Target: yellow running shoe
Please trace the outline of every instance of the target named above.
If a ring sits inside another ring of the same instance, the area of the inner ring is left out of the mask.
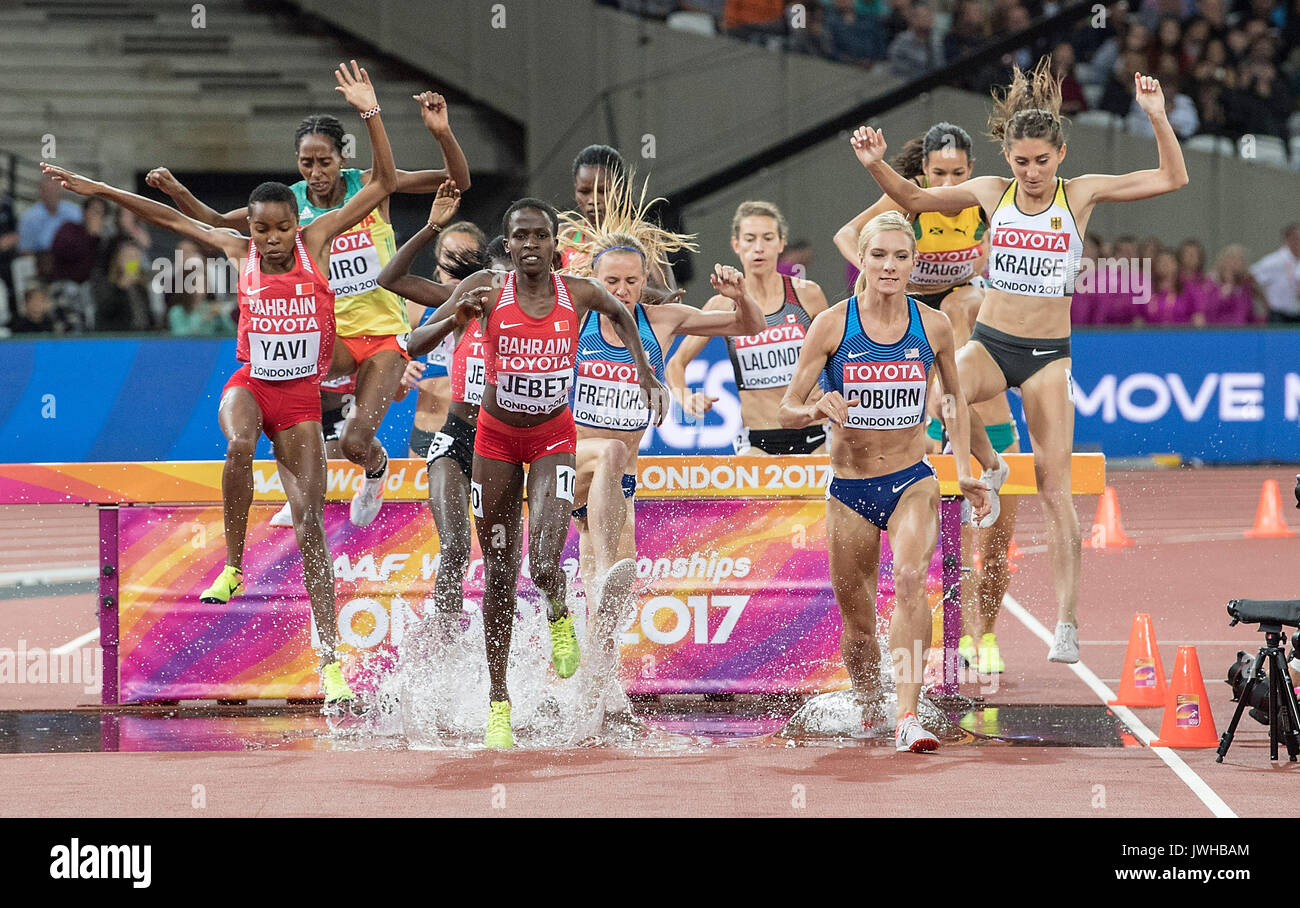
[[[959,639],[958,652],[964,661],[966,668],[972,668],[976,667],[977,655],[972,635],[964,635]]]
[[[336,660],[324,666],[320,671],[322,685],[325,695],[325,705],[346,701],[351,702],[356,700],[355,695],[343,676],[340,663]]]
[[[510,719],[511,705],[509,701],[491,701],[489,715],[485,737],[485,744],[488,748],[497,749],[511,749],[514,745]]]
[[[552,644],[552,658],[555,669],[560,678],[567,679],[575,673],[579,664],[580,654],[571,614],[562,618],[549,620],[549,627]]]
[[[978,654],[978,673],[983,674],[999,674],[1005,672],[1005,667],[994,633],[989,633],[982,636]]]
[[[226,604],[236,595],[243,591],[242,578],[242,570],[227,564],[214,582],[200,597],[200,602],[208,604]]]

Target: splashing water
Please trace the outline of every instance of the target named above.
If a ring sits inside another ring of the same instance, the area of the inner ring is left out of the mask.
[[[396,666],[379,679],[369,718],[369,733],[376,735],[404,735],[412,748],[481,747],[488,717],[489,681],[481,610],[467,610],[450,618],[432,613],[407,631],[400,647]],[[627,702],[615,672],[600,671],[600,655],[583,645],[579,670],[570,679],[559,679],[551,665],[550,637],[545,612],[539,598],[519,596],[507,668],[516,746],[550,748],[597,743],[610,734],[603,730],[607,711],[626,714]],[[580,643],[585,640],[585,602],[571,593],[568,605]],[[622,722],[615,734],[632,735]],[[597,677],[606,680],[597,690]]]

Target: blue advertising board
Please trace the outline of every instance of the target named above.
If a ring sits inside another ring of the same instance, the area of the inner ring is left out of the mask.
[[[1156,331],[1079,331],[1072,338],[1077,450],[1101,451],[1115,458],[1170,452],[1212,463],[1300,460],[1300,331],[1279,329],[1225,331],[1164,329]],[[233,340],[68,338],[0,343],[0,462],[202,460],[223,458],[225,445],[215,417],[219,394],[236,365]],[[740,427],[740,405],[724,343],[715,338],[686,372],[689,386],[719,399],[703,421],[686,420],[678,409],[646,433],[641,450],[655,454],[727,453]],[[379,437],[393,455],[406,452],[415,405],[414,393],[391,407]],[[1026,448],[1029,441],[1014,393],[1012,403]],[[270,457],[269,445],[263,437],[257,456]]]

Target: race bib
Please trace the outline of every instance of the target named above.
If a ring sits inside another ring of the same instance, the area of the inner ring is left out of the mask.
[[[498,405],[513,412],[532,414],[549,413],[567,404],[573,375],[572,369],[546,372],[513,373],[497,369],[496,401]]]
[[[464,397],[466,403],[474,405],[482,405],[485,386],[485,362],[484,358],[466,357],[466,371]]]
[[[281,381],[311,376],[317,374],[320,345],[320,331],[301,333],[271,334],[248,333],[251,377],[269,381]]]
[[[733,338],[742,385],[745,389],[772,388],[784,387],[790,384],[805,336],[804,327],[796,322],[772,326],[757,335]]]
[[[331,251],[329,279],[331,287],[337,298],[355,296],[375,289],[381,268],[378,252],[368,230],[341,234],[336,237],[331,245]]]
[[[584,360],[578,364],[576,389],[572,407],[575,421],[588,425],[619,430],[638,430],[646,427],[649,422],[649,411],[641,402],[641,392],[635,365],[597,360]]]
[[[914,427],[921,424],[924,418],[927,377],[924,362],[916,361],[844,363],[843,371],[843,396],[850,412],[844,426],[859,429],[890,429]]]

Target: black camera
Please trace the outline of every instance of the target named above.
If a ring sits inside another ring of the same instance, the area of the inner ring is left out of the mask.
[[[1249,684],[1254,678],[1254,657],[1243,651],[1238,651],[1236,661],[1228,668],[1227,681],[1232,689],[1234,702],[1239,701],[1245,696],[1251,718],[1264,725],[1269,725],[1268,707],[1269,689],[1266,685],[1253,685]]]
[[[1227,605],[1227,611],[1233,620],[1232,625],[1241,622],[1261,624],[1261,631],[1267,631],[1269,626],[1276,626],[1279,631],[1281,626],[1300,628],[1300,600],[1265,600],[1233,599]]]

